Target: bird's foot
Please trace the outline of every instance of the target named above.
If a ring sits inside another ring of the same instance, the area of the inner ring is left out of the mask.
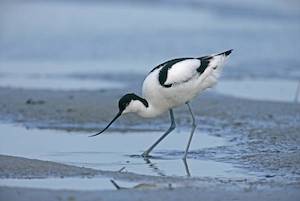
[[[146,151],[142,153],[144,154],[140,155],[144,158],[149,158],[150,156],[149,157],[149,152]]]

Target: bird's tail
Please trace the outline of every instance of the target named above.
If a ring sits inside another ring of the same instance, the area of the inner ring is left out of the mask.
[[[228,50],[224,52],[214,55],[216,56],[220,56],[221,55],[226,57],[230,55],[233,50],[233,49],[229,50]]]
[[[200,57],[201,62],[207,63],[207,68],[212,68],[213,70],[213,74],[218,78],[221,74],[223,68],[224,62],[225,64],[226,59],[231,53],[233,51],[232,49],[224,52],[207,56],[203,57]]]

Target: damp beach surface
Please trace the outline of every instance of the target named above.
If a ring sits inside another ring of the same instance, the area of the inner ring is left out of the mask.
[[[82,200],[88,200],[98,197],[110,200],[127,199],[160,200],[153,195],[166,196],[171,200],[176,197],[184,198],[201,193],[202,198],[215,199],[214,194],[228,199],[232,196],[243,201],[246,195],[248,200],[264,197],[270,199],[275,198],[285,200],[284,194],[288,194],[289,200],[297,200],[300,181],[299,174],[299,129],[300,109],[298,104],[287,102],[249,100],[228,96],[224,96],[211,91],[192,102],[198,124],[186,164],[182,159],[190,128],[190,119],[185,107],[175,109],[177,129],[154,151],[148,161],[139,156],[170,125],[167,115],[154,119],[141,119],[133,115],[128,115],[121,118],[104,134],[91,139],[87,136],[104,127],[116,111],[117,98],[123,91],[119,89],[98,91],[71,91],[1,88],[0,110],[2,116],[0,149],[1,153],[0,172],[1,197],[14,199],[19,193],[23,194],[17,200],[39,199],[46,196],[51,200],[61,197],[73,197]],[[118,191],[111,181],[122,187]]]
[[[32,1],[28,2],[1,3],[0,68],[0,200],[147,200],[298,200],[300,196],[300,105],[299,101],[300,59],[298,55],[300,29],[299,25],[300,15],[298,2],[276,0],[258,1],[246,1],[242,4],[235,1],[186,1],[160,1],[155,3],[124,1],[104,1],[83,3],[75,1],[49,2]],[[121,117],[103,134],[93,138],[87,137],[104,128],[117,112],[118,99],[125,93],[132,92],[140,94],[142,80],[153,67],[167,59],[185,56],[200,56],[228,49],[235,49],[224,68],[224,73],[215,89],[208,90],[190,103],[196,117],[197,126],[187,160],[182,160],[190,130],[191,118],[185,106],[173,109],[177,127],[151,154],[147,160],[139,156],[171,125],[167,113],[155,119],[143,119],[131,114]]]

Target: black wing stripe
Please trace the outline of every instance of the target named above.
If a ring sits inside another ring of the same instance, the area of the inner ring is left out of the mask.
[[[159,83],[163,86],[167,88],[171,87],[173,85],[171,84],[163,84],[166,82],[168,75],[168,73],[169,69],[177,63],[188,59],[193,59],[191,58],[179,58],[177,59],[170,60],[166,62],[165,62],[154,68],[151,72],[152,72],[157,69],[161,67],[162,67],[159,73]]]
[[[201,62],[201,64],[199,68],[197,68],[197,72],[199,72],[201,74],[205,71],[209,64],[211,59],[213,58],[210,56],[207,56],[198,58]]]
[[[168,87],[172,87],[170,86],[165,86],[164,84],[167,79],[168,72],[169,68],[164,67],[160,70],[159,75],[159,83],[163,86]]]

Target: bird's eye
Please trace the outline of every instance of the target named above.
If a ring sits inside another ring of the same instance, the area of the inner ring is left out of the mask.
[[[130,104],[128,102],[124,102],[122,105],[122,106],[124,109]]]

